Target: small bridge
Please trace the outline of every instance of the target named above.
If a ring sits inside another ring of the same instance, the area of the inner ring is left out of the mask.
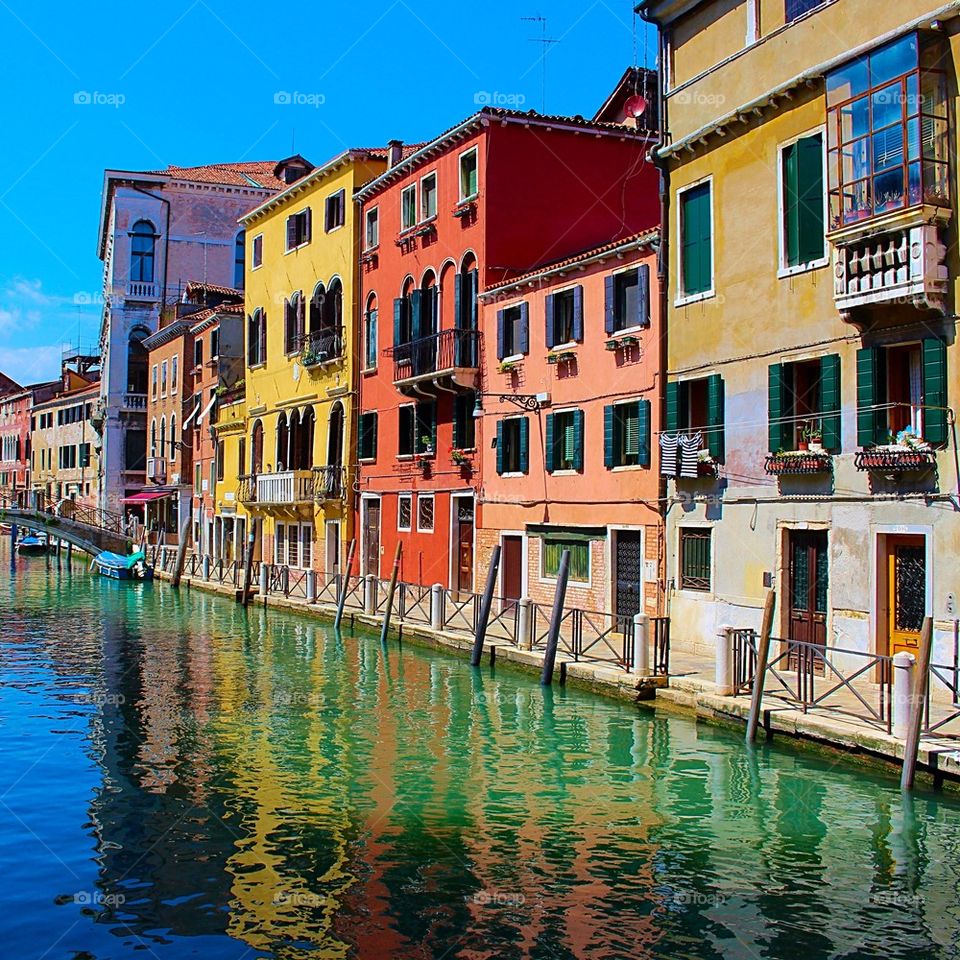
[[[127,554],[130,548],[130,539],[123,530],[123,518],[118,515],[96,509],[81,506],[68,500],[56,507],[41,501],[37,506],[26,506],[19,504],[13,496],[0,490],[0,522],[17,525],[52,538],[60,539],[93,556],[105,551]]]

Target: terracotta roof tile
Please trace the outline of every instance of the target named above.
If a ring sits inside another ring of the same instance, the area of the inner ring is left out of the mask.
[[[248,186],[274,190],[284,189],[287,185],[273,174],[278,161],[252,161],[250,162],[218,163],[188,167],[172,165],[163,170],[155,170],[146,172],[201,182],[240,186]]]

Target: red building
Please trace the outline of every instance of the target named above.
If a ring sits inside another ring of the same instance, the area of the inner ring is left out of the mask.
[[[60,383],[55,381],[21,387],[8,377],[0,373],[0,491],[11,494],[17,502],[24,506],[28,503],[30,484],[31,424],[31,410],[35,402],[43,402],[55,396]]]
[[[483,363],[485,328],[477,303],[480,291],[552,262],[632,234],[659,220],[657,174],[646,157],[656,134],[637,125],[486,108],[407,156],[395,143],[390,169],[357,193],[362,206],[360,417],[359,421],[361,572],[388,576],[397,542],[403,544],[401,579],[422,584],[440,583],[454,590],[476,590],[475,531],[480,523],[482,418],[474,416],[478,395],[493,389]]]

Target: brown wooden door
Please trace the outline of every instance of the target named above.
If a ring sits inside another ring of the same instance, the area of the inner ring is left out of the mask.
[[[926,612],[926,550],[924,536],[898,536],[887,538],[887,578],[889,621],[889,655],[903,651],[915,654],[918,650],[921,631]]]
[[[502,540],[501,574],[502,592],[503,597],[508,600],[519,600],[522,595],[522,557],[523,553],[522,538],[518,536],[504,536]]]
[[[826,625],[829,572],[827,548],[827,535],[825,531],[795,531],[790,533],[789,602],[789,639],[815,645],[822,648],[826,647]],[[806,652],[815,657],[814,666],[821,673],[824,665],[814,652],[804,648]],[[791,669],[797,669],[797,657],[791,656]]]
[[[364,501],[363,538],[363,575],[370,575],[379,576],[380,532],[380,525],[381,505],[379,499],[368,499]]]

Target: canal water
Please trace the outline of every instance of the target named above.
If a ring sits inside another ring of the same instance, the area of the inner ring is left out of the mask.
[[[326,626],[298,616],[240,610],[228,600],[160,585],[124,585],[92,577],[83,562],[60,566],[45,558],[12,559],[0,545],[0,845],[5,953],[23,958],[394,958],[940,958],[960,954],[960,805],[929,792],[905,801],[893,780],[829,757],[768,745],[747,753],[738,734],[563,688],[543,690],[529,677],[500,668],[474,671],[462,660],[394,642],[384,651],[374,635],[336,635]]]

